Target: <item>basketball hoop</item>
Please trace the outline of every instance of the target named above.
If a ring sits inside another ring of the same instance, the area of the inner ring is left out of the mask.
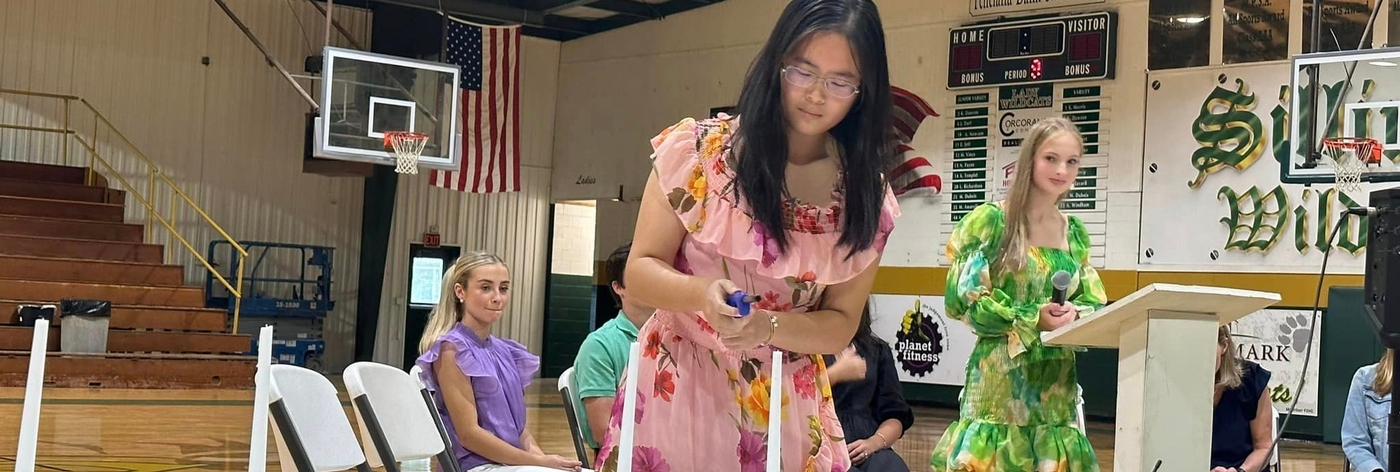
[[[385,147],[392,147],[393,151],[396,156],[396,163],[395,172],[402,174],[418,174],[418,158],[423,150],[428,138],[426,134],[404,131],[390,131],[384,133]]]
[[[1350,137],[1340,137],[1323,139],[1323,147],[1327,154],[1333,158],[1329,164],[1334,167],[1336,188],[1342,191],[1360,191],[1361,174],[1366,172],[1371,164],[1379,166],[1382,156],[1382,147],[1378,141],[1370,138]]]

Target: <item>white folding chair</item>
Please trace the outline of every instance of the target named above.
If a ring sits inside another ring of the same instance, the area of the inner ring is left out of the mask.
[[[1084,403],[1082,386],[1077,385],[1077,395],[1076,399],[1077,415],[1076,417],[1078,429],[1087,436],[1086,422],[1084,412]]]
[[[33,472],[36,467],[36,454],[39,431],[43,381],[45,369],[49,327],[49,321],[45,319],[38,319],[33,329],[29,369],[26,382],[20,425],[20,433],[14,469],[18,472]]]
[[[575,406],[577,400],[572,378],[574,367],[570,367],[561,374],[558,380],[558,389],[560,393],[576,454],[580,462],[584,464],[589,463],[582,431],[587,425],[580,424],[578,415]]]
[[[1273,472],[1279,472],[1281,467],[1281,461],[1279,451],[1279,447],[1275,445],[1270,458],[1270,467]],[[1279,423],[1278,425],[1279,415],[1277,409],[1271,406],[1273,437],[1277,443],[1280,436]]]
[[[443,465],[456,462],[435,423],[429,406],[422,401],[418,381],[399,368],[371,362],[358,362],[349,366],[344,373],[345,385],[359,424],[364,451],[371,467],[383,467],[389,472],[400,472],[399,462],[425,460],[436,456]]]
[[[329,472],[354,468],[362,472],[371,471],[338,398],[335,387],[321,374],[305,368],[277,363],[270,368],[271,385],[268,406],[283,470],[295,470],[299,472]]]
[[[445,446],[445,453],[438,458],[445,472],[460,472],[460,467],[456,460],[455,453],[452,446],[454,438],[450,437],[431,393],[427,387],[422,368],[414,364],[408,374],[415,383],[422,401],[427,407],[439,433],[441,441]]]

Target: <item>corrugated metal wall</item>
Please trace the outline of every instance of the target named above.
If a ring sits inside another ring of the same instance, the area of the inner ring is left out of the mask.
[[[400,177],[399,181],[374,360],[401,366],[409,277],[409,244],[420,241],[423,233],[436,224],[445,246],[460,246],[463,252],[485,250],[501,256],[511,268],[514,294],[506,313],[493,330],[494,334],[519,341],[535,353],[541,353],[547,273],[550,194],[555,101],[558,78],[559,42],[524,37],[522,42],[521,141],[522,157],[521,192],[506,194],[467,194],[428,186],[428,173]]]
[[[197,0],[0,0],[0,88],[72,94],[88,100],[237,239],[335,246],[334,295],[339,304],[327,323],[328,367],[339,369],[351,360],[355,320],[363,179],[323,177],[301,173],[306,105],[213,2]],[[228,0],[230,7],[289,70],[300,73],[305,56],[317,54],[324,39],[324,18],[304,0]],[[0,159],[60,163],[59,136],[0,129]],[[62,103],[0,95],[0,122],[36,126],[59,126],[62,122]],[[371,15],[365,10],[337,6],[336,19],[363,44],[369,44]],[[125,176],[145,192],[147,172],[120,147],[99,146]],[[214,233],[186,208],[175,215],[180,229],[202,253]],[[172,262],[187,267],[187,283],[202,283],[206,271],[186,252],[178,249]],[[145,222],[146,212],[133,197],[128,201],[128,222]],[[75,112],[73,122],[91,127],[92,116]],[[98,143],[118,143],[117,137],[99,131]],[[163,230],[155,231],[152,243],[170,243]],[[169,196],[158,191],[157,207],[169,208]],[[295,267],[297,261],[279,260],[272,267]],[[70,151],[76,165],[82,163],[75,144]],[[348,46],[338,34],[332,34],[334,44]],[[314,89],[313,82],[302,80],[304,88]]]

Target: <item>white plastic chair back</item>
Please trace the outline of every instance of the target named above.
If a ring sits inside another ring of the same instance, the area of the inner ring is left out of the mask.
[[[561,395],[561,400],[564,405],[565,413],[575,451],[579,461],[585,464],[589,463],[582,429],[590,426],[581,424],[577,410],[578,400],[577,394],[573,379],[574,367],[569,367],[559,376],[557,388]]]
[[[33,472],[36,468],[36,456],[39,433],[43,380],[45,370],[49,328],[49,321],[45,319],[38,319],[33,328],[29,367],[26,383],[20,425],[20,433],[14,469],[18,472]]]
[[[567,390],[572,391],[574,389],[572,376],[573,377],[574,367],[569,367],[559,376],[557,389],[562,392]]]
[[[419,392],[419,402],[426,406],[433,421],[434,426],[437,430],[441,441],[445,446],[445,450],[439,457],[439,463],[445,472],[461,472],[455,456],[455,451],[452,446],[454,438],[451,438],[446,429],[442,418],[424,379],[424,370],[415,364],[409,371],[409,376]]]
[[[433,458],[447,448],[439,434],[427,405],[423,402],[418,384],[408,373],[391,366],[370,362],[356,362],[344,371],[343,379],[358,421],[364,450],[371,468],[385,466],[384,461],[400,462]],[[391,453],[393,457],[380,457],[382,453]]]
[[[365,458],[339,400],[335,387],[321,374],[305,368],[282,364],[271,365],[271,390],[268,401],[272,411],[272,418],[282,469],[303,472],[326,472],[357,468],[367,470]],[[295,433],[294,437],[284,437],[283,429]],[[289,424],[282,425],[279,416],[284,416]]]
[[[1076,399],[1077,415],[1076,417],[1078,429],[1087,436],[1086,423],[1084,412],[1084,403],[1082,386],[1077,385],[1077,395]]]
[[[1279,414],[1276,408],[1271,406],[1273,437],[1277,443],[1280,436],[1279,423]],[[1279,472],[1281,465],[1281,461],[1279,451],[1277,446],[1275,446],[1270,457],[1270,467],[1273,472]]]

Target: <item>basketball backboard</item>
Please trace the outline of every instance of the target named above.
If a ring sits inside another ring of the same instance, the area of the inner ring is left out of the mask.
[[[1332,157],[1322,149],[1322,138],[1351,137],[1374,138],[1384,147],[1383,156],[1378,166],[1369,166],[1361,176],[1361,181],[1378,182],[1400,181],[1400,136],[1396,135],[1400,122],[1400,47],[1368,50],[1305,54],[1293,57],[1290,96],[1283,98],[1289,106],[1289,161],[1281,167],[1281,181],[1289,183],[1331,183],[1335,181],[1336,166],[1331,162]],[[1320,89],[1313,87],[1312,67],[1316,67]]]
[[[395,156],[385,143],[385,132],[408,131],[426,134],[428,138],[418,162],[419,167],[442,169],[456,169],[459,160],[460,68],[453,65],[332,47],[324,49],[321,88],[321,116],[316,118],[313,153],[317,157],[365,162],[395,166]]]

